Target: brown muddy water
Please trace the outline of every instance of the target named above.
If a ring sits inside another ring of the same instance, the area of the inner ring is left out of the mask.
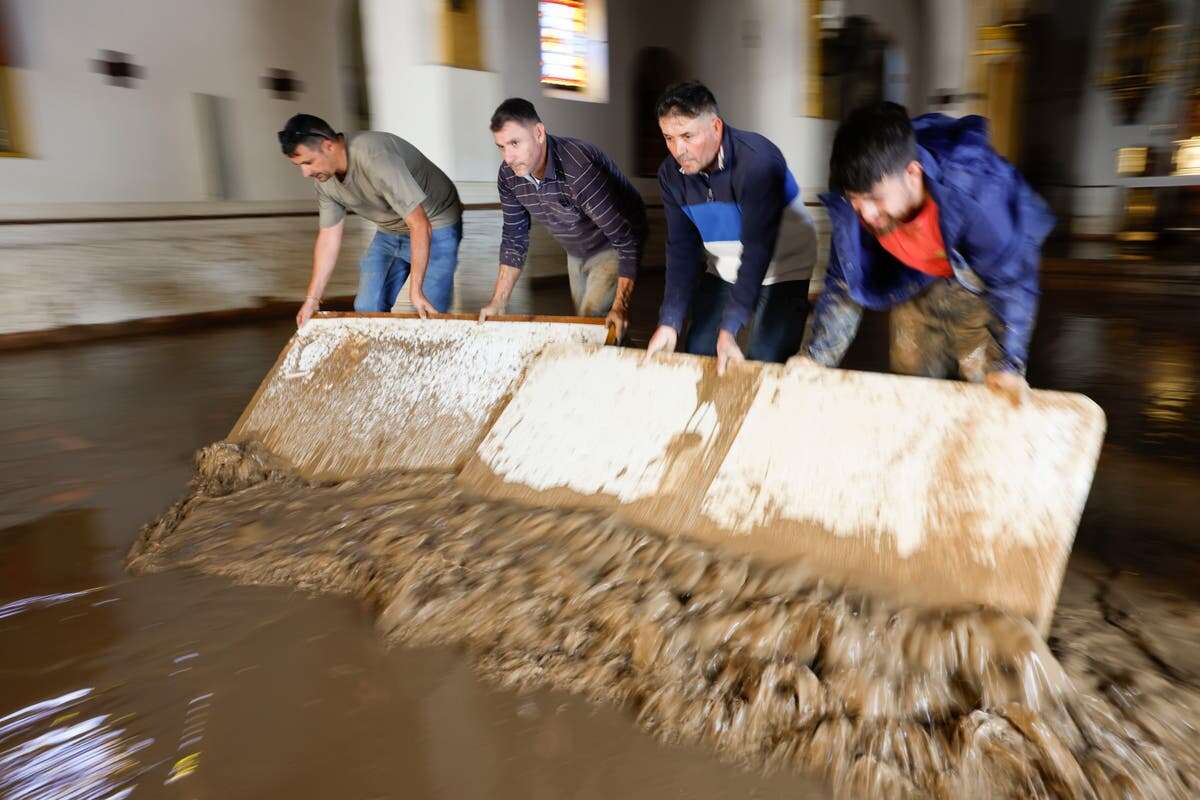
[[[240,587],[187,570],[135,578],[125,571],[123,559],[139,528],[181,495],[192,473],[192,451],[226,433],[290,333],[287,325],[265,325],[0,356],[0,726],[0,799],[45,800],[107,798],[349,798],[824,798],[825,787],[796,774],[763,775],[722,764],[705,747],[660,744],[621,710],[558,691],[518,693],[480,679],[461,647],[389,647],[374,628],[372,611],[351,598],[318,597],[281,588]]]
[[[504,667],[471,642],[438,647],[388,646],[377,624],[378,602],[243,585],[187,569],[134,577],[125,572],[123,558],[138,528],[178,498],[192,473],[191,453],[225,434],[290,332],[282,323],[0,357],[0,779],[0,797],[298,797],[826,797],[831,789],[789,765],[770,774],[722,762],[720,741],[681,725],[679,741],[663,744],[650,734],[667,730],[650,717],[637,721],[638,704],[592,703],[583,694],[542,688],[523,694],[495,684]],[[1049,763],[1080,763],[1088,776],[1098,767],[1133,776],[1112,796],[1146,797],[1157,786],[1180,797],[1196,796],[1194,748],[1200,678],[1198,550],[1200,407],[1200,332],[1194,315],[1108,306],[1102,313],[1051,299],[1044,304],[1034,351],[1033,385],[1082,391],[1102,403],[1109,416],[1109,438],[1051,632],[1049,652],[1071,680],[1072,694],[1041,693],[1054,709],[1089,708],[1074,724],[1081,736],[1052,737],[1029,715],[988,711],[974,738],[955,739],[963,748],[998,740],[1009,750],[1042,749]],[[875,366],[873,353],[856,343],[860,366]],[[872,340],[870,318],[859,342]],[[1003,765],[1003,747],[987,763]]]
[[[842,593],[798,565],[770,566],[627,526],[606,513],[529,508],[474,499],[454,489],[451,474],[381,473],[336,484],[310,484],[283,470],[260,447],[219,444],[201,451],[192,494],[142,533],[129,554],[134,573],[185,567],[250,583],[281,584],[358,597],[376,612],[381,636],[400,643],[467,645],[480,672],[499,683],[523,688],[558,687],[625,708],[665,741],[708,744],[716,754],[756,767],[776,767],[828,779],[839,797],[1128,797],[1186,797],[1196,790],[1200,753],[1193,738],[1197,695],[1161,674],[1092,679],[1130,668],[1123,637],[1114,650],[1093,635],[1109,626],[1078,608],[1069,644],[1084,649],[1083,658],[1065,657],[1066,671],[1027,621],[987,610],[920,611],[891,607]]]
[[[795,775],[763,777],[723,766],[696,748],[660,746],[616,710],[593,707],[579,697],[557,692],[507,693],[480,681],[456,648],[386,648],[365,609],[350,600],[309,597],[278,589],[247,588],[185,572],[116,580],[96,569],[96,558],[109,558],[90,537],[96,523],[89,512],[68,512],[4,532],[5,595],[20,587],[14,578],[26,568],[58,565],[58,580],[44,580],[0,609],[0,704],[0,798],[196,798],[727,797],[826,796]]]

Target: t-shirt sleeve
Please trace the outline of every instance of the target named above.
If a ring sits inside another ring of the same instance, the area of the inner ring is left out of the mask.
[[[345,209],[341,205],[331,198],[324,192],[318,189],[319,215],[319,228],[329,228],[338,224],[344,220],[345,216]]]
[[[413,176],[401,154],[387,147],[378,154],[377,165],[373,165],[377,187],[390,206],[403,218],[412,213],[426,198],[426,194]]]

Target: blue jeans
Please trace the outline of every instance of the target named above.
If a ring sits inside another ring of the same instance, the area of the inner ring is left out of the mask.
[[[750,324],[750,342],[745,356],[751,360],[782,363],[798,352],[803,336],[809,307],[808,298],[809,280],[796,280],[762,286]],[[685,349],[688,354],[715,356],[722,313],[733,285],[708,272],[701,275],[693,292]]]
[[[360,280],[354,307],[356,312],[371,312],[390,311],[410,273],[411,265],[411,240],[409,234],[401,235],[378,230],[360,261]],[[455,225],[432,229],[429,259],[422,290],[425,296],[439,312],[446,312],[451,304],[458,251],[463,229],[461,220]]]

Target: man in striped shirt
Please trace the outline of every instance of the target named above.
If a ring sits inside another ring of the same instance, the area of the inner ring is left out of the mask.
[[[503,157],[497,183],[504,216],[499,271],[492,300],[480,311],[480,321],[503,312],[528,254],[531,217],[543,224],[567,252],[568,277],[577,314],[585,316],[605,316],[621,338],[627,325],[628,307],[640,260],[646,229],[645,208],[640,195],[612,161],[592,144],[573,138],[549,135],[530,101],[511,97],[496,109],[489,125]]]

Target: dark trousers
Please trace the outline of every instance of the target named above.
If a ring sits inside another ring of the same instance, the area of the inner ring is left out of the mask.
[[[809,280],[779,282],[761,287],[757,303],[749,324],[750,336],[746,357],[751,360],[782,363],[798,352],[804,332],[809,307],[808,298]],[[732,285],[707,271],[699,279],[693,292],[690,316],[684,351],[697,355],[715,355],[721,319]]]

